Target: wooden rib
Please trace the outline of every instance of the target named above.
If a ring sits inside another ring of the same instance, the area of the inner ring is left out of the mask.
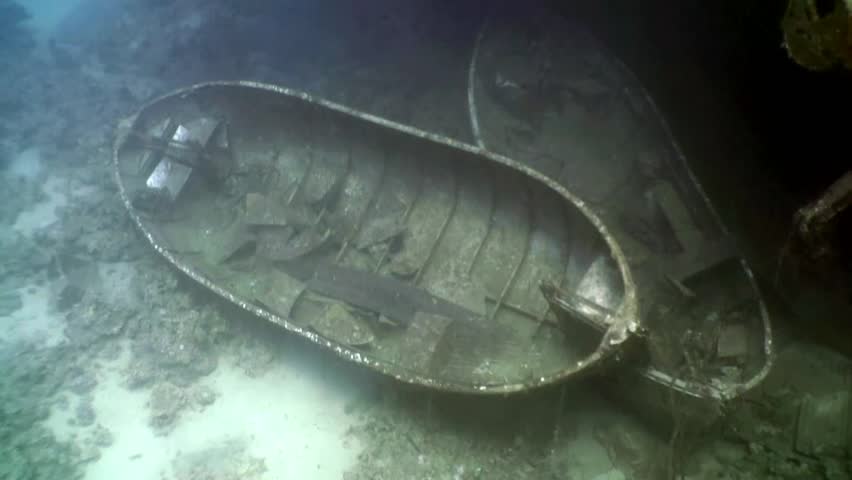
[[[538,317],[538,326],[536,329],[536,335],[544,323],[545,323],[547,315],[552,311],[552,307],[550,302],[546,302],[546,307]],[[564,285],[567,278],[567,262],[565,268],[562,268],[562,272],[559,278],[558,287],[560,290],[564,289]],[[564,172],[564,163],[563,168],[560,172],[560,179]],[[571,252],[569,252],[567,260],[570,261]],[[565,219],[569,217],[563,213]]]
[[[491,188],[491,202],[487,221],[485,234],[482,238],[482,241],[478,244],[468,268],[467,273],[469,278],[484,246],[488,240],[492,230],[494,213],[497,201],[494,177],[495,173],[493,167],[491,170],[491,180],[490,184]]]
[[[413,280],[413,284],[417,284],[423,273],[428,266],[435,251],[440,243],[450,221],[455,213],[458,202],[459,192],[459,187],[456,175],[455,168],[451,168],[451,177],[453,185],[453,201],[449,212],[447,216],[444,220],[434,241],[430,248],[426,258],[418,270]]]
[[[517,313],[521,314],[531,319],[538,321],[538,315],[528,310],[522,306],[515,304],[509,302],[504,300],[502,303],[502,306]],[[492,295],[486,293],[486,299],[491,302],[497,304],[498,299]]]
[[[385,153],[382,158],[380,176],[377,184],[373,191],[366,207],[359,217],[357,222],[351,233],[344,241],[334,261],[339,263],[351,243],[358,234],[370,212],[374,207],[383,186],[386,175],[387,153]]]
[[[565,173],[568,163],[564,161],[561,162],[561,167],[557,175],[556,180],[559,184],[564,185],[565,185],[564,180]]]
[[[351,173],[351,145],[347,150],[346,160],[341,177],[333,182],[336,183],[339,181],[339,188],[343,190],[346,177]],[[328,212],[329,206],[326,201],[317,217],[314,221],[313,226],[314,227],[318,226],[324,217]]]
[[[292,193],[291,193],[286,202],[286,205],[289,206],[295,198],[298,193],[303,187],[310,175],[312,171],[314,163],[314,157],[313,153],[311,149],[309,149],[308,154],[308,162],[306,167],[305,172],[298,182]]]
[[[515,312],[532,322],[536,322],[537,325],[536,330],[537,334],[539,330],[543,325],[547,325],[562,330],[562,327],[558,321],[546,318],[539,320],[539,315],[528,310],[524,307],[507,301],[503,301],[501,306]],[[492,303],[496,303],[497,299],[488,293],[485,298]]]
[[[546,318],[548,314],[553,310],[549,302],[547,302],[546,306],[542,313],[537,316],[536,320],[538,325],[536,329],[537,334],[543,324],[546,323]],[[561,290],[563,288],[566,275],[563,273],[559,281],[558,286]]]
[[[351,172],[351,145],[347,149],[347,153],[346,160],[340,180],[340,188],[343,189],[346,178]],[[311,292],[305,287],[293,301],[291,311],[297,303],[303,300],[312,300],[309,296]],[[326,203],[317,216],[313,223],[312,228],[316,228],[321,222],[328,211],[329,207]],[[323,235],[329,235],[332,231],[328,227]]]
[[[489,316],[489,320],[493,320],[503,303],[506,295],[510,290],[513,285],[521,266],[524,264],[528,254],[532,240],[532,234],[535,228],[535,212],[531,205],[531,196],[527,185],[526,194],[527,192],[527,203],[530,221],[523,252],[520,260],[515,266],[510,276],[496,301],[493,310]]]
[[[270,156],[269,160],[269,164],[268,171],[271,171],[272,180],[270,185],[279,186],[281,179],[281,173],[279,169],[279,164],[278,159],[281,152],[281,148],[277,146]],[[263,186],[269,188],[270,183],[267,183]]]
[[[413,197],[409,204],[407,205],[402,218],[402,223],[406,224],[415,205],[419,199],[422,191],[424,182],[425,182],[424,175],[418,175],[419,181]],[[389,249],[385,249],[374,269],[375,272],[378,272],[389,254]]]

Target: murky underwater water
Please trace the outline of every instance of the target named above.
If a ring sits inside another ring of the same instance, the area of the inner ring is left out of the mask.
[[[32,8],[42,38],[56,38],[26,55],[20,50],[3,51],[0,133],[0,326],[0,478],[329,479],[482,479],[556,478],[592,480],[684,478],[850,478],[852,439],[852,366],[845,356],[795,339],[782,312],[776,314],[778,360],[771,376],[746,399],[710,409],[723,417],[710,425],[695,422],[671,395],[652,405],[643,404],[630,382],[616,383],[619,373],[505,397],[467,397],[408,386],[348,363],[241,310],[203,289],[162,260],[129,220],[111,173],[112,142],[116,124],[152,97],[200,80],[253,79],[300,89],[370,112],[471,143],[466,86],[470,53],[486,9],[475,6],[401,6],[394,3],[352,11],[334,2],[283,2],[270,13],[254,3],[236,7],[227,1],[150,2],[82,0],[78,5],[42,2]]]

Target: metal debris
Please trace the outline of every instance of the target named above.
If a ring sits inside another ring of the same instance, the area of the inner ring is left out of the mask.
[[[167,145],[170,137],[174,136],[177,125],[170,117],[163,120],[152,128],[149,133],[154,145]],[[144,175],[149,175],[161,157],[163,152],[161,148],[146,148],[139,157],[138,173]]]
[[[838,250],[842,250],[843,246],[833,245],[831,234],[836,227],[842,213],[852,207],[852,169],[836,181],[818,198],[811,203],[803,207],[796,212],[795,221],[796,235],[805,246],[810,259],[819,260],[832,257]]]
[[[162,157],[146,181],[146,187],[166,192],[173,202],[182,191],[194,170],[200,166],[207,171],[209,175],[221,175],[221,171],[227,168],[225,164],[227,160],[221,153],[230,148],[230,142],[226,128],[218,121],[208,118],[200,118],[184,124],[178,125],[167,145],[163,148],[155,144],[153,148],[162,148],[160,152]],[[220,154],[213,156],[210,152],[214,146]],[[201,165],[202,160],[208,161],[207,165]],[[219,135],[213,138],[218,129]]]

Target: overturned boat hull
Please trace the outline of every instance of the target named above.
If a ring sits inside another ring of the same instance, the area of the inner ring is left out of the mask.
[[[693,397],[723,400],[734,398],[758,384],[769,372],[773,359],[772,332],[769,315],[748,263],[742,257],[692,172],[659,111],[633,74],[581,26],[545,9],[507,9],[494,12],[479,32],[469,67],[468,106],[474,140],[482,148],[505,155],[556,180],[581,198],[601,218],[625,254],[636,285],[641,323],[647,329],[641,354],[623,362],[645,378]]]
[[[410,383],[457,392],[508,393],[550,384],[592,369],[621,349],[633,333],[642,329],[632,274],[621,249],[600,219],[576,196],[538,171],[495,153],[360,112],[281,87],[247,82],[215,82],[192,86],[157,99],[120,124],[114,154],[115,176],[126,208],[147,239],[163,257],[199,283],[245,309],[354,362]],[[572,291],[572,295],[555,298],[544,286]],[[570,304],[578,314],[566,315],[554,301]],[[602,316],[582,313],[590,305]]]

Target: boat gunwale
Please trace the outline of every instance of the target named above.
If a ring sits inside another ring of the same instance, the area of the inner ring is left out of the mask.
[[[731,400],[754,388],[765,379],[773,367],[775,358],[771,320],[765,300],[751,266],[745,257],[740,256],[737,260],[754,293],[758,304],[763,330],[763,365],[745,382],[730,383],[726,388],[711,383],[677,379],[651,367],[640,369],[640,374],[653,381],[665,385],[689,396],[700,398],[713,398],[724,401]],[[574,32],[584,36],[599,49],[621,74],[631,83],[626,89],[628,94],[635,93],[643,99],[651,111],[649,116],[653,117],[696,192],[703,202],[716,226],[723,236],[731,236],[730,232],[691,168],[685,154],[676,139],[665,117],[641,80],[609,47],[588,29],[564,17],[559,17],[579,27]],[[482,137],[477,111],[475,87],[477,62],[482,41],[490,24],[493,12],[488,14],[482,22],[478,31],[468,67],[468,82],[467,93],[469,121],[474,140],[481,149],[488,150]],[[670,169],[676,168],[669,164]]]
[[[297,90],[278,85],[247,80],[221,80],[203,82],[180,88],[151,99],[129,116],[119,121],[113,148],[113,169],[120,196],[131,218],[155,250],[176,268],[213,292],[247,311],[327,349],[343,358],[404,382],[451,392],[474,394],[505,394],[521,392],[553,384],[588,371],[616,353],[621,345],[640,329],[636,288],[626,256],[604,223],[585,202],[556,181],[538,171],[504,156],[477,146],[371,114]],[[554,373],[522,382],[477,384],[436,379],[373,357],[370,353],[355,349],[323,337],[309,328],[297,325],[284,317],[241,298],[213,282],[197,269],[186,264],[167,248],[161,246],[133,205],[121,173],[121,152],[141,116],[156,105],[169,100],[182,99],[206,89],[229,88],[253,90],[280,95],[316,106],[405,135],[460,151],[502,165],[530,178],[553,191],[570,204],[591,224],[605,242],[610,256],[618,265],[623,287],[621,303],[612,322],[594,352]]]

